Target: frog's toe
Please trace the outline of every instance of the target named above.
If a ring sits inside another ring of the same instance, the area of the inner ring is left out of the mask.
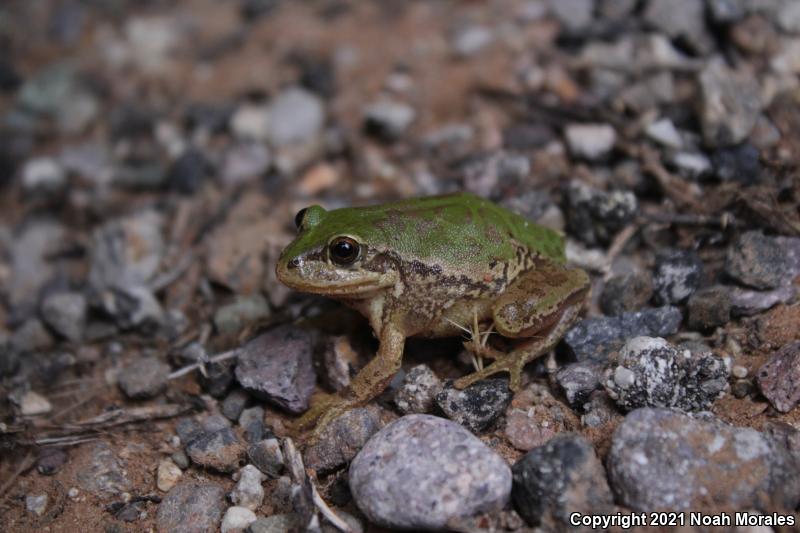
[[[474,354],[483,358],[496,360],[505,356],[504,353],[489,346],[483,345],[473,340],[465,341],[462,344],[466,350]]]

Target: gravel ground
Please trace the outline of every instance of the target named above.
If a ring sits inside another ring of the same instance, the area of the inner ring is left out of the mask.
[[[569,512],[748,511],[800,520],[800,297],[800,3],[794,0],[527,0],[402,2],[218,0],[80,2],[76,0],[43,0],[0,4],[0,395],[0,517],[5,531],[103,532],[174,531],[380,531],[393,527],[493,531],[568,530]],[[408,341],[402,369],[384,395],[335,421],[312,448],[288,426],[319,392],[341,391],[374,353],[377,344],[362,317],[324,298],[292,293],[275,279],[274,262],[294,234],[294,213],[314,203],[331,208],[455,191],[472,191],[566,235],[568,260],[592,275],[592,293],[583,316],[556,349],[551,364],[531,363],[517,395],[499,378],[456,392],[448,382],[473,370],[458,340]],[[784,521],[773,531],[800,531]]]

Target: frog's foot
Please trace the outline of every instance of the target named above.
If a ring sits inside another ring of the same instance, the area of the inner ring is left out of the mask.
[[[522,371],[526,363],[526,359],[515,352],[507,354],[501,354],[492,364],[485,368],[456,380],[454,383],[455,388],[459,389],[463,389],[481,380],[502,372],[508,372],[510,376],[509,388],[515,393],[519,391],[521,387],[521,379]]]
[[[292,424],[292,428],[296,433],[306,432],[313,428],[312,435],[310,441],[312,443],[317,441],[326,427],[335,419],[354,406],[351,402],[340,396],[335,394],[329,394],[319,393],[315,398],[310,409],[304,413],[301,417]]]

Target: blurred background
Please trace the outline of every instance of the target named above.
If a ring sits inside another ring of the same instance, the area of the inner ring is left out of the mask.
[[[310,299],[294,298],[273,277],[276,256],[294,234],[294,213],[313,202],[329,208],[464,190],[486,197],[568,235],[568,259],[594,274],[591,316],[632,311],[650,303],[684,305],[692,291],[726,277],[725,254],[740,233],[750,229],[790,238],[799,235],[797,159],[800,148],[800,2],[791,0],[527,0],[465,1],[95,0],[4,0],[0,6],[0,370],[2,379],[5,458],[0,479],[11,479],[2,509],[20,530],[36,530],[47,516],[54,529],[68,531],[82,514],[103,525],[110,515],[92,500],[58,515],[25,510],[25,496],[55,490],[31,469],[40,457],[32,430],[84,419],[145,396],[176,400],[163,389],[166,374],[235,346],[251,332],[251,324],[303,314]],[[224,397],[233,385],[229,365],[214,375],[180,381],[182,392]],[[139,436],[148,446],[114,452],[153,466],[155,450],[169,447],[170,425],[156,425],[162,436]],[[696,273],[690,293],[672,294],[669,268],[650,272],[665,261]],[[796,297],[793,288],[740,303],[750,315]],[[77,475],[86,447],[71,448],[51,474],[68,465],[65,476]],[[124,368],[146,356],[157,362],[126,377]],[[757,243],[750,259],[757,265],[775,262]],[[767,290],[786,285],[786,269],[778,283],[741,282]],[[201,356],[174,351],[193,343],[209,353]],[[129,492],[145,479],[130,473],[123,484]],[[675,247],[684,255],[658,258],[657,251]],[[636,286],[627,276],[642,270],[648,279]],[[620,277],[603,304],[605,281]],[[117,391],[115,384],[138,377],[143,381]],[[118,527],[145,527],[134,520]],[[688,327],[708,332],[709,323]]]

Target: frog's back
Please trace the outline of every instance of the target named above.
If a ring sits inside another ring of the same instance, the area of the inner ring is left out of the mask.
[[[357,225],[368,241],[384,243],[422,261],[429,259],[455,263],[488,263],[494,260],[503,260],[514,257],[520,245],[533,253],[560,262],[564,262],[563,239],[557,232],[538,225],[498,205],[468,193],[452,194],[405,200],[381,205],[350,209],[350,217],[361,219]]]

